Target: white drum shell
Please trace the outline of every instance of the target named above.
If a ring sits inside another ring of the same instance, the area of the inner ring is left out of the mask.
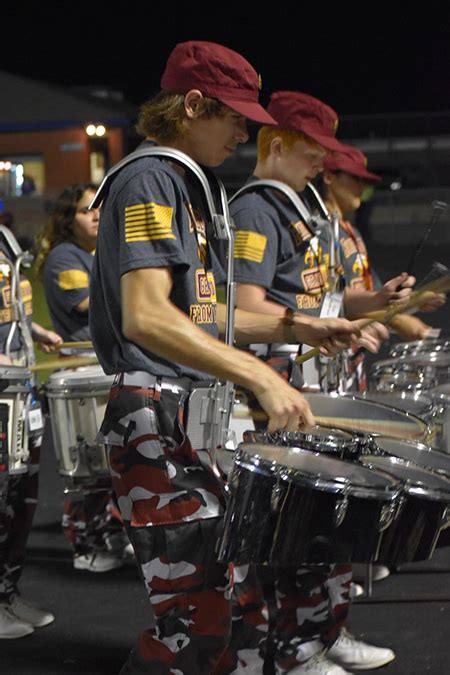
[[[110,476],[105,446],[96,442],[96,437],[103,419],[111,387],[114,377],[106,375],[100,367],[94,366],[73,371],[65,371],[52,374],[46,384],[46,392],[48,400],[55,452],[59,463],[59,471],[61,475],[82,481],[95,480],[95,478]],[[87,447],[87,454],[83,450]]]

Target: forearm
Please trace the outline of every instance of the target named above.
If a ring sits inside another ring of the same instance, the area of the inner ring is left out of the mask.
[[[377,292],[346,288],[344,295],[344,305],[345,315],[350,318],[364,315],[368,312],[382,310],[386,305],[386,300],[380,296]]]
[[[279,314],[259,312],[253,312],[240,309],[235,309],[235,329],[234,333],[235,343],[239,345],[246,345],[260,342],[264,343],[281,342],[285,342],[285,331],[286,327],[281,320],[285,312],[285,307],[271,303],[279,309]],[[218,304],[217,321],[220,335],[225,335],[226,306],[222,304]]]
[[[202,330],[174,305],[169,301],[161,306],[153,306],[151,313],[130,303],[124,315],[123,330],[125,336],[142,347],[158,354],[168,360],[207,372],[218,378],[231,381],[239,385],[255,390],[255,380],[265,381],[267,377],[266,369],[271,373],[271,369],[250,354],[228,346],[221,342]]]

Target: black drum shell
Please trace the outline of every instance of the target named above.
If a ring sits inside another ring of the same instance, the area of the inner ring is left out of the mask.
[[[337,520],[344,493],[343,489],[333,492],[313,488],[295,481],[284,480],[275,472],[258,473],[244,454],[238,451],[229,485],[230,498],[225,516],[224,529],[219,552],[219,560],[241,564],[266,564],[281,566],[343,562],[371,562],[376,558],[381,538],[380,527],[386,505],[390,506],[393,500],[392,495],[367,498],[348,494],[347,508],[342,522],[338,525]],[[341,464],[340,460],[329,460]]]
[[[402,480],[404,484],[402,502],[394,520],[391,524],[383,533],[377,563],[388,566],[393,566],[404,563],[426,560],[432,556],[441,532],[446,522],[450,500],[450,481],[419,466],[395,457],[368,456],[359,459],[363,464],[380,470],[384,470],[398,480]],[[440,498],[433,489],[420,491],[415,490],[412,481],[407,484],[405,477],[408,467],[416,472],[422,472],[424,481],[428,479],[431,485],[440,484],[442,489],[438,491]]]

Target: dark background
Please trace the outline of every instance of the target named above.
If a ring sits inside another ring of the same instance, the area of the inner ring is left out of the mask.
[[[450,110],[450,94],[448,66],[450,59],[450,8],[446,3],[420,4],[418,10],[405,3],[338,4],[316,3],[314,7],[299,3],[270,6],[264,10],[256,3],[210,3],[204,12],[192,3],[122,3],[113,10],[111,4],[61,3],[48,8],[36,4],[31,11],[23,5],[17,9],[3,8],[0,68],[7,71],[64,85],[108,85],[122,91],[131,103],[139,103],[158,90],[160,76],[169,53],[178,42],[191,39],[201,39],[219,42],[242,53],[262,75],[263,88],[262,101],[267,101],[270,92],[279,89],[294,89],[310,93],[326,101],[342,115],[397,112]]]

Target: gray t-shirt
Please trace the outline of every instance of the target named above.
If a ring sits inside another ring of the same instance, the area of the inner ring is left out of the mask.
[[[319,312],[327,276],[329,257],[327,240],[317,239],[313,230],[306,226],[294,209],[272,190],[266,188],[245,194],[231,203],[230,211],[237,229],[235,237],[235,280],[241,283],[252,284],[265,287],[267,299],[297,311],[314,314]]]
[[[173,284],[170,300],[200,328],[215,337],[219,336],[216,321],[216,287],[201,204],[195,202],[195,194],[186,181],[166,161],[149,157],[136,160],[123,168],[114,180],[102,205],[97,246],[92,273],[90,303],[90,322],[91,334],[99,360],[106,373],[144,370],[155,375],[170,377],[190,377],[194,379],[213,379],[209,375],[183,365],[171,362],[125,338],[121,330],[122,314],[120,299],[120,279],[123,274],[141,268],[172,268]]]
[[[306,225],[292,205],[286,202],[279,194],[268,188],[263,188],[243,195],[231,203],[230,212],[236,226],[234,263],[235,269],[235,280],[241,283],[261,286],[266,289],[266,299],[306,314],[318,315],[327,286],[330,260],[329,235],[324,227],[317,234],[312,225]],[[349,266],[344,271],[346,284],[354,274]]]
[[[64,341],[79,341],[90,340],[88,312],[80,313],[75,308],[89,296],[89,286],[94,256],[74,243],[66,242],[58,245],[50,252],[45,262],[43,279],[46,298],[54,328],[60,334]]]

